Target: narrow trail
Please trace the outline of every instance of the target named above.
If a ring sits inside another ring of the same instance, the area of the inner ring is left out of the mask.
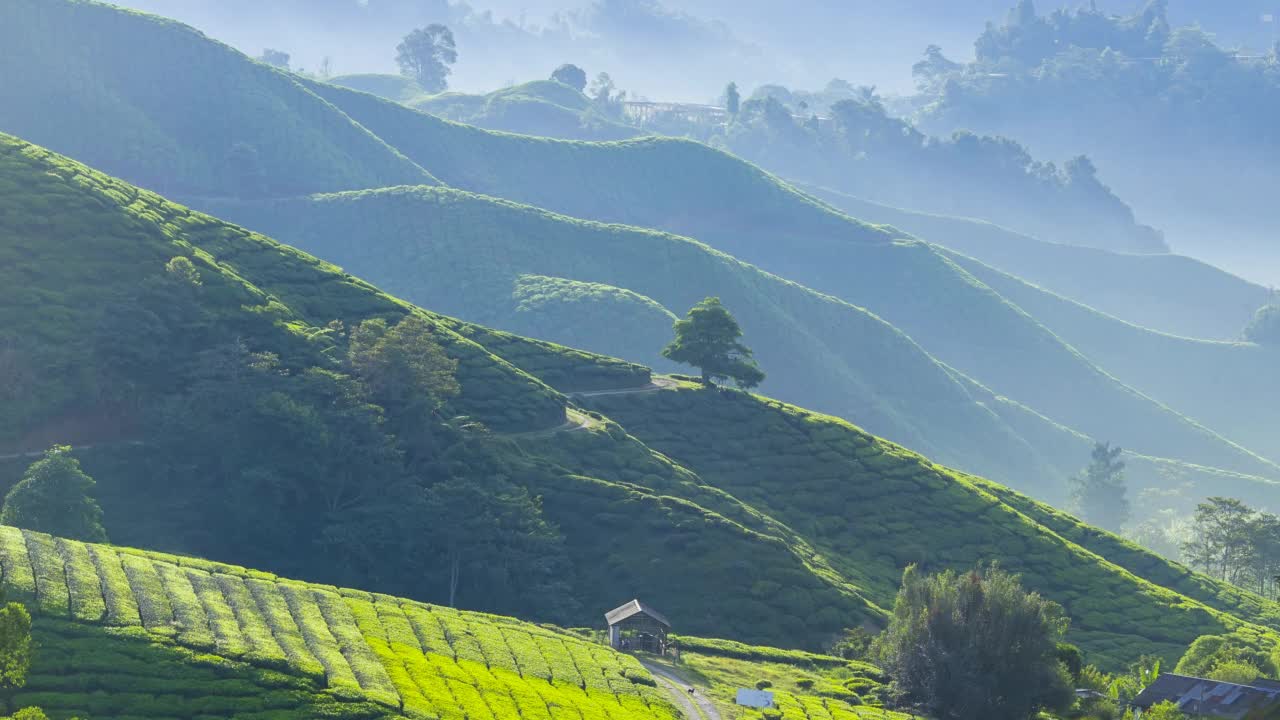
[[[669,670],[655,664],[641,660],[641,664],[654,675],[657,682],[685,712],[687,720],[722,720],[719,710],[715,705],[713,701],[700,692],[690,694],[687,689],[693,685]]]
[[[568,421],[551,428],[513,433],[502,433],[503,437],[511,439],[524,439],[548,436],[560,432],[579,432],[588,430],[602,423],[581,412],[571,408],[566,410]],[[651,393],[676,386],[676,381],[668,378],[656,377],[647,385],[631,388],[591,391],[566,392],[566,396],[572,399],[576,399],[607,396]]]
[[[571,392],[566,394],[570,397],[586,398],[606,396],[649,393],[674,387],[678,384],[673,379],[661,377],[654,377],[648,385],[632,388],[606,390]]]

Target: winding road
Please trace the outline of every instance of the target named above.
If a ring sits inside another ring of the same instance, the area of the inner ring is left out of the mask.
[[[687,720],[722,720],[719,710],[711,700],[701,693],[689,693],[688,690],[692,685],[669,670],[661,666],[641,660],[641,664],[654,675],[657,682],[671,697],[676,704],[683,709]]]

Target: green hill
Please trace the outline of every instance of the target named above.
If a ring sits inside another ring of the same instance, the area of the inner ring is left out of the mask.
[[[606,306],[627,313],[625,323],[608,328],[598,319],[601,303],[560,303],[542,326],[548,339],[653,365],[671,335],[670,320],[654,313],[683,311],[706,295],[720,295],[740,320],[770,375],[766,391],[857,420],[876,432],[978,472],[1011,479],[1052,475],[1056,472],[970,396],[959,382],[903,335],[866,311],[767,274],[688,239],[639,229],[582,221],[480,196],[442,188],[413,188],[335,195],[268,203],[222,203],[209,206],[221,216],[264,230],[320,256],[332,258],[397,295],[445,312],[512,331],[537,330],[512,295],[530,292],[528,275],[569,277],[577,281],[627,289]],[[886,382],[894,376],[913,378],[910,383]],[[555,288],[583,287],[560,281]]]
[[[1202,421],[1244,444],[1272,456],[1280,452],[1280,445],[1271,430],[1279,419],[1280,390],[1270,370],[1276,360],[1276,349],[1251,343],[1199,340],[1156,332],[1124,321],[1062,297],[966,257],[955,255],[956,260],[981,280],[1053,329],[1056,334],[1126,383],[1164,401],[1181,412]]]
[[[573,88],[553,80],[540,80],[521,84],[482,95],[451,93],[407,100],[340,82],[334,84],[366,91],[440,117],[492,130],[577,140],[621,140],[646,134],[641,130],[618,121],[595,109],[587,97]]]
[[[1140,326],[1176,335],[1214,340],[1235,340],[1255,310],[1266,302],[1268,290],[1198,260],[1177,254],[1126,254],[1094,248],[1041,241],[981,220],[934,215],[895,208],[829,190],[807,186],[803,189],[851,215],[873,222],[890,224],[923,239],[934,242],[1058,294]]]
[[[191,211],[23,142],[6,137],[0,145],[0,179],[22,191],[5,195],[0,231],[17,241],[4,247],[19,262],[6,262],[0,306],[6,360],[26,382],[5,388],[3,447],[21,450],[51,442],[85,445],[84,464],[99,481],[109,531],[117,541],[230,560],[253,559],[272,570],[307,572],[312,579],[343,577],[333,558],[320,562],[305,550],[239,543],[218,524],[244,521],[239,510],[228,516],[215,509],[225,496],[216,483],[227,448],[217,447],[207,462],[198,459],[200,436],[185,434],[162,411],[187,393],[170,385],[206,382],[185,369],[219,347],[212,338],[229,337],[253,350],[273,352],[288,375],[306,377],[334,366],[335,338],[323,328],[336,318],[349,325],[366,318],[419,314],[434,323],[447,352],[457,359],[461,392],[449,410],[482,421],[497,435],[485,461],[462,465],[467,478],[507,472],[542,497],[544,514],[561,525],[574,571],[566,579],[584,608],[612,607],[621,595],[648,589],[673,612],[688,611],[694,632],[719,631],[758,641],[784,642],[781,628],[694,614],[706,587],[746,594],[754,579],[733,573],[731,558],[753,557],[759,568],[822,596],[833,612],[817,620],[797,621],[808,638],[793,634],[791,642],[813,644],[854,618],[879,617],[854,586],[824,566],[795,534],[724,494],[711,491],[693,475],[597,420],[561,437],[553,430],[567,426],[564,397],[502,357],[570,391],[646,385],[647,369],[470,325],[416,309],[300,252]],[[131,288],[155,283],[175,256],[189,257],[201,275],[196,311],[204,334],[155,330],[143,311],[119,303]],[[126,337],[161,343],[162,365],[122,363],[93,329],[105,324]],[[640,561],[690,533],[700,541],[685,546],[677,568]],[[419,585],[419,592],[434,592],[413,578],[362,573],[356,579],[376,589]],[[257,392],[301,405],[313,401],[282,379]],[[287,416],[268,415],[261,435],[285,441],[293,435]],[[5,458],[7,486],[32,459],[19,456]],[[782,616],[794,615],[780,594],[761,603]],[[587,445],[571,464],[558,443]],[[311,484],[343,469],[320,464]],[[325,446],[271,451],[324,453]],[[522,444],[546,445],[546,453],[520,449]],[[305,512],[304,506],[281,506],[278,512]],[[56,199],[60,212],[40,215]],[[616,543],[599,542],[600,532],[616,538]],[[123,426],[128,442],[115,441]],[[305,523],[294,531],[308,538]],[[353,451],[340,445],[340,458]]]
[[[373,97],[336,88],[316,86],[315,90],[451,185],[587,218],[658,228],[693,237],[763,269],[870,310],[909,335],[930,354],[995,390],[1089,436],[1113,438],[1140,452],[1253,474],[1276,474],[1274,465],[1113,379],[1020,310],[924,243],[892,242],[898,231],[855,221],[748,164],[699,144],[669,139],[646,139],[621,143],[586,144],[493,133],[443,121]],[[650,177],[670,166],[684,169],[675,179]]]
[[[1002,395],[1086,435],[1113,439],[1140,452],[1250,474],[1275,474],[1275,466],[1115,381],[927,245],[891,242],[899,232],[858,222],[797,191],[751,165],[697,143],[666,138],[590,144],[493,133],[435,118],[363,93],[279,75],[219,45],[208,43],[222,57],[244,67],[227,73],[267,74],[289,96],[301,91],[311,106],[328,109],[334,123],[347,127],[352,122],[453,186],[545,207],[579,217],[658,228],[689,235],[769,271],[870,310],[905,333],[931,355]],[[120,12],[98,5],[54,1],[72,27],[84,22],[76,13],[115,13],[112,22],[122,23],[116,38],[150,37],[163,47],[197,45],[206,42],[191,31],[144,16]],[[205,94],[224,107],[240,107],[244,101],[235,87],[213,87]],[[16,88],[32,108],[46,101],[46,86]],[[108,155],[101,159],[103,169],[135,179],[128,165]],[[904,371],[876,382],[911,387],[922,380]],[[66,74],[63,65],[40,53],[32,53],[49,75]],[[811,393],[823,392],[831,381],[828,373],[806,378]],[[218,200],[201,193],[182,193],[197,207],[214,207]],[[144,124],[109,122],[116,131],[148,134]],[[592,282],[552,266],[534,274]],[[23,20],[32,7],[25,3],[4,6],[14,19]],[[995,448],[980,437],[970,442],[974,455],[991,454]],[[79,127],[62,129],[69,142],[92,134]],[[24,40],[8,58],[17,63],[31,43]],[[167,110],[138,106],[140,112],[163,115]],[[894,437],[932,451],[908,435]],[[279,119],[277,114],[262,113],[257,120]],[[320,177],[308,175],[309,182],[332,184]],[[662,301],[673,312],[680,306]]]
[[[17,134],[158,191],[196,196],[288,195],[409,183],[434,184],[432,176],[297,84],[290,75],[258,63],[182,24],[102,4],[77,0],[11,0],[0,11],[0,95],[13,100],[0,105],[0,130]]]
[[[6,195],[0,226],[23,262],[0,264],[9,272],[2,285],[40,302],[5,300],[5,348],[40,352],[22,366],[44,391],[21,405],[5,402],[4,419],[12,427],[67,417],[89,398],[102,398],[103,378],[112,378],[133,388],[135,402],[164,392],[165,372],[107,375],[102,349],[82,342],[87,326],[110,319],[114,332],[125,332],[145,319],[132,313],[112,318],[111,294],[172,271],[179,254],[200,271],[198,301],[215,327],[225,326],[251,346],[276,352],[283,367],[320,371],[338,341],[319,330],[334,317],[352,324],[363,317],[421,312],[459,362],[460,406],[494,425],[484,464],[463,466],[466,479],[479,483],[495,464],[537,497],[563,535],[567,560],[562,576],[578,607],[564,612],[572,622],[595,623],[601,609],[642,594],[679,621],[681,630],[739,640],[818,648],[844,627],[881,623],[902,567],[926,558],[930,567],[965,567],[978,559],[997,559],[1024,573],[1027,583],[1064,604],[1073,620],[1072,638],[1106,666],[1116,668],[1142,652],[1174,657],[1197,635],[1237,630],[1273,643],[1278,607],[1270,601],[1195,575],[1005,489],[932,463],[839,420],[748,394],[670,381],[638,393],[648,378],[630,365],[520,339],[413,308],[311,257],[181,207],[16,139],[0,142],[0,174],[20,191]],[[0,530],[4,582],[20,593],[33,594],[42,611],[69,615],[98,605],[79,598],[102,587],[104,612],[128,606],[121,575],[138,608],[138,625],[202,653],[225,646],[254,649],[220,576],[211,578],[231,608],[229,617],[203,576],[187,569],[275,582],[300,636],[270,634],[291,663],[310,668],[311,686],[274,681],[304,694],[320,686],[404,711],[431,689],[418,682],[415,651],[398,651],[378,597],[282,582],[222,565],[143,554],[139,560],[120,556],[120,573],[101,569],[104,551],[88,551],[97,573],[112,573],[95,585],[72,548],[33,535]],[[108,529],[118,541],[236,561],[256,549],[225,544],[229,519],[209,502],[190,502],[205,472],[190,446],[183,464],[166,458],[167,426],[138,421],[142,434],[126,444],[106,444],[80,451],[85,467],[98,481]],[[513,362],[536,368],[569,369],[597,363],[619,391],[578,396],[610,416],[566,409],[564,397],[495,353],[509,353]],[[277,545],[264,549],[269,569],[307,568],[309,579],[330,575],[348,547],[309,566]],[[47,378],[76,363],[87,390],[76,400],[49,393]],[[405,583],[411,556],[393,559],[394,577],[359,576],[359,585],[372,592]],[[168,338],[163,354],[166,364],[184,365],[198,349]],[[273,409],[307,400],[282,383],[266,394]],[[262,613],[281,612],[273,597],[251,595]],[[261,429],[263,435],[289,433],[288,415]],[[6,474],[13,478],[29,460],[9,458]],[[418,596],[439,596],[430,583],[415,586]],[[386,635],[392,649],[358,639]],[[580,425],[547,426],[567,415]],[[480,650],[490,672],[501,662]],[[61,213],[36,215],[56,201]],[[343,445],[344,452],[366,452],[360,444]]]

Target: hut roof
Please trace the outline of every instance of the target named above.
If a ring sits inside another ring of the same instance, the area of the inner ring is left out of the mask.
[[[633,600],[605,614],[608,625],[612,626],[634,616],[644,614],[668,628],[672,628],[671,624],[663,615],[637,599]]]
[[[1208,715],[1229,718],[1240,718],[1255,708],[1271,706],[1280,700],[1280,690],[1271,683],[1245,685],[1167,673],[1163,673],[1131,702],[1135,707],[1146,708],[1163,701],[1175,702],[1183,713],[1193,715]]]

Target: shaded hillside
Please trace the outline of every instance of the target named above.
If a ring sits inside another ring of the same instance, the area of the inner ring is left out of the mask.
[[[922,244],[893,244],[894,231],[856,222],[755,168],[728,155],[689,141],[650,139],[619,143],[585,144],[499,134],[444,121],[368,95],[325,84],[305,82],[307,88],[341,107],[333,122],[355,121],[448,183],[585,217],[666,229],[688,234],[760,267],[871,310],[911,336],[926,351],[997,392],[1087,435],[1111,438],[1141,452],[1249,473],[1271,473],[1275,468],[1105,376],[1029,319]],[[197,45],[200,36],[147,18],[94,5],[71,5],[55,0],[53,4],[74,15],[78,7],[111,14],[132,31]],[[238,106],[242,101],[233,87],[212,93],[222,105]],[[21,97],[36,104],[49,101],[41,87],[26,87]],[[145,122],[108,124],[146,138]],[[260,72],[264,68],[217,45],[222,54]],[[122,162],[103,165],[107,171],[129,170]],[[210,198],[196,196],[193,203],[212,202]],[[564,277],[554,269],[540,274]],[[122,31],[112,37],[133,37]]]
[[[1171,254],[1127,254],[1073,245],[1044,242],[980,220],[926,214],[887,206],[829,190],[805,186],[805,190],[851,215],[873,222],[890,224],[923,239],[937,243],[1051,291],[1137,325],[1176,335],[1214,340],[1235,340],[1255,310],[1267,302],[1267,289],[1193,258]]]
[[[0,9],[0,96],[11,99],[0,105],[0,131],[22,136],[157,191],[202,196],[288,195],[409,183],[434,184],[432,176],[300,86],[287,74],[260,64],[180,23],[97,3],[66,0],[8,0]]]
[[[1055,333],[1121,380],[1155,397],[1159,397],[1179,411],[1222,431],[1225,435],[1269,455],[1280,454],[1280,442],[1272,430],[1280,420],[1280,386],[1272,371],[1277,358],[1276,348],[1247,342],[1216,342],[1169,335],[1142,328],[1054,294],[958,254],[955,259],[990,286],[1053,329]]]
[[[335,318],[349,325],[373,317],[421,316],[431,322],[446,352],[456,357],[461,392],[447,410],[484,422],[494,434],[488,443],[451,445],[463,478],[481,482],[491,473],[505,473],[542,498],[542,512],[564,528],[569,565],[561,579],[579,600],[569,614],[586,623],[619,600],[613,595],[647,589],[673,613],[688,613],[694,632],[720,632],[754,640],[815,645],[842,627],[881,616],[848,581],[826,568],[795,534],[722,493],[708,493],[697,477],[636,443],[623,453],[625,435],[574,413],[581,426],[566,436],[597,445],[591,464],[569,467],[559,452],[520,450],[508,443],[559,442],[556,429],[568,429],[564,397],[486,348],[569,390],[644,386],[649,372],[624,363],[461,323],[408,306],[312,257],[169,202],[20,141],[5,137],[0,145],[0,178],[24,189],[7,197],[0,216],[0,232],[16,240],[7,247],[18,262],[4,264],[3,337],[7,366],[17,368],[26,382],[7,387],[0,422],[9,443],[36,427],[64,428],[66,419],[92,414],[99,402],[136,409],[134,442],[86,449],[85,465],[98,479],[109,532],[119,541],[230,560],[252,557],[271,569],[305,569],[315,579],[351,576],[371,589],[411,587],[422,578],[402,571],[384,575],[339,562],[351,547],[316,545],[303,530],[331,514],[322,505],[286,504],[248,484],[241,488],[272,521],[259,524],[241,503],[220,509],[225,492],[207,483],[222,477],[245,480],[231,447],[218,446],[208,460],[200,460],[200,435],[185,432],[159,411],[191,391],[169,383],[208,385],[185,374],[218,348],[184,335],[166,334],[152,364],[122,364],[120,354],[106,352],[114,336],[154,339],[156,320],[120,301],[132,288],[162,282],[175,257],[187,257],[200,275],[193,313],[207,333],[233,337],[252,351],[275,353],[281,372],[257,380],[245,369],[242,390],[271,401],[264,407],[253,402],[255,434],[284,444],[297,435],[296,420],[276,409],[296,405],[309,408],[308,424],[346,417],[293,388],[289,377],[341,379],[340,340],[324,329]],[[797,625],[764,625],[743,616],[740,622],[695,613],[710,588],[746,596],[754,579],[734,572],[731,560],[751,556],[760,572],[816,593],[832,611],[818,619],[789,608],[786,594],[754,596],[754,602],[774,615],[797,617]],[[334,452],[329,443],[273,448],[288,455],[271,473],[307,472],[308,486],[329,487],[348,456],[366,461],[369,448],[345,434]],[[645,560],[682,536],[691,535],[678,566],[655,565]],[[356,506],[341,514],[357,523],[346,530],[378,526],[375,506]],[[254,533],[289,529],[300,522],[293,544],[258,544]],[[8,457],[5,479],[13,483],[31,458]],[[430,464],[415,471],[420,481],[439,482],[440,469]],[[57,435],[51,441],[93,445],[96,437]],[[380,466],[362,466],[359,475],[366,484],[377,481]],[[38,215],[56,197],[61,212]],[[199,426],[202,435],[236,429]],[[90,330],[107,323],[112,339]],[[619,540],[616,546],[600,541],[602,531]],[[415,592],[438,593],[441,587],[419,586]],[[404,420],[388,411],[388,427]],[[571,387],[582,377],[592,385]],[[74,366],[77,383],[66,382]]]
[[[316,331],[328,319],[412,312],[434,323],[448,352],[459,353],[460,402],[512,424],[517,418],[476,401],[496,389],[504,407],[550,407],[580,422],[575,428],[539,426],[537,417],[495,429],[482,465],[463,464],[472,483],[497,467],[541,498],[544,513],[563,531],[568,562],[561,576],[581,606],[568,614],[580,623],[596,623],[600,607],[643,593],[691,632],[817,648],[845,627],[880,624],[902,567],[929,552],[936,566],[965,567],[977,559],[1000,559],[1024,573],[1028,583],[1065,604],[1074,621],[1075,639],[1107,667],[1120,666],[1139,653],[1177,654],[1196,635],[1233,630],[1273,636],[1247,623],[1270,621],[1275,605],[1248,594],[1196,590],[1217,585],[1199,579],[1182,595],[1141,580],[1015,508],[1022,496],[1001,502],[993,490],[837,420],[743,393],[700,388],[675,381],[675,390],[627,388],[585,399],[623,421],[564,408],[562,396],[487,350],[504,351],[529,368],[598,362],[606,373],[623,376],[631,366],[478,328],[417,310],[305,254],[178,206],[23,142],[6,138],[0,148],[0,171],[27,191],[9,197],[0,224],[28,259],[5,282],[48,304],[5,316],[3,327],[21,336],[96,320],[112,285],[73,281],[58,265],[107,276],[121,259],[136,273],[119,281],[146,285],[148,273],[173,272],[172,254],[182,252],[201,272],[200,303],[256,346],[274,348],[287,364],[322,363],[332,338]],[[267,623],[286,611],[299,632],[271,635],[291,668],[298,657],[311,677],[397,710],[429,696],[414,671],[418,650],[398,636],[381,597],[285,582],[217,564],[149,555],[119,556],[119,573],[105,551],[88,551],[99,582],[91,581],[76,551],[34,534],[0,531],[4,582],[37,600],[42,612],[129,617],[133,597],[142,628],[194,648],[255,647],[240,627],[262,627],[237,615],[235,577],[248,575],[249,592]],[[184,494],[205,469],[166,463],[163,433],[143,436],[138,444],[85,449],[80,456],[98,481],[109,530],[118,540],[191,551],[228,528],[208,504],[185,507],[166,502],[165,488]],[[43,336],[38,370],[72,354],[91,377],[103,357],[65,336]],[[509,666],[484,651],[484,628],[447,629],[441,629],[456,660],[483,657],[488,671]],[[124,376],[139,393],[156,392],[161,374]],[[67,211],[34,221],[32,211],[54,196]],[[369,576],[360,584],[371,592],[406,578]],[[174,343],[162,354],[167,363],[184,364],[187,347]],[[600,702],[628,703],[605,678]],[[276,544],[268,554],[273,566],[287,565],[291,558]],[[123,333],[140,320],[130,314],[113,325]],[[223,595],[231,614],[210,594],[211,582]],[[67,287],[76,288],[75,304],[57,297]],[[270,404],[291,398],[282,384]],[[9,459],[10,478],[26,463]],[[34,410],[67,409],[48,400]],[[342,446],[347,453],[367,450],[355,442]],[[458,638],[476,636],[481,650]],[[493,342],[482,348],[463,335]],[[88,599],[101,588],[103,606]],[[326,567],[339,556],[321,553]]]
[[[1217,612],[1235,613],[1263,625],[1277,622],[1277,606],[1247,592],[1198,576],[1184,583],[1189,571],[1019,495],[935,465],[909,451],[877,439],[844,422],[746,393],[705,390],[692,385],[641,395],[615,395],[590,399],[590,405],[621,421],[636,437],[702,475],[708,481],[778,518],[806,536],[840,569],[855,568],[873,600],[890,603],[903,567],[916,562],[927,570],[968,567],[976,562],[998,558],[1005,567],[1023,574],[1025,584],[1062,603],[1072,618],[1071,636],[1104,664],[1134,655],[1142,645],[1167,655],[1197,635],[1193,627],[1234,622]],[[1136,628],[1118,619],[1132,612],[1141,613],[1170,602],[1187,602],[1170,615],[1150,616],[1140,624],[1143,639],[1134,638]],[[1158,584],[1175,583],[1186,594],[1179,599]]]
[[[552,703],[590,717],[617,719],[680,717],[636,659],[559,632],[509,618],[456,611],[393,597],[281,579],[267,573],[207,561],[64,540],[5,526],[0,529],[0,566],[8,596],[26,601],[33,610],[38,647],[30,681],[13,699],[18,706],[37,704],[57,714],[92,713],[94,718],[151,716],[162,707],[164,714],[207,717],[463,718],[496,712],[505,717],[543,717]]]
[[[1255,474],[1277,473],[1275,466],[1117,382],[1012,305],[924,244],[888,242],[897,232],[850,219],[744,162],[694,143],[665,139],[647,139],[622,143],[586,144],[491,133],[441,120],[368,95],[317,84],[314,89],[450,184],[579,216],[664,229],[694,237],[761,268],[871,310],[912,337],[932,355],[1007,396],[1091,436],[1112,438],[1142,453]],[[663,182],[648,175],[664,166],[687,169]]]
[[[414,188],[326,196],[294,201],[213,205],[218,214],[263,230],[318,255],[343,263],[348,269],[411,301],[478,322],[514,330],[528,329],[530,320],[511,297],[529,284],[524,275],[555,276],[627,289],[680,314],[707,295],[719,295],[738,317],[767,372],[766,390],[850,418],[898,441],[1012,482],[1052,475],[1056,471],[982,407],[953,378],[909,339],[866,311],[760,271],[695,242],[672,235],[577,220],[502,201],[446,189]],[[652,363],[671,336],[670,323],[661,335],[602,328],[592,319],[597,307],[583,303],[560,307],[547,338],[559,342],[581,341],[587,349],[617,353],[635,362]],[[654,307],[633,302],[615,307],[628,313],[625,327],[648,327]],[[585,332],[590,326],[606,332],[589,338]]]

